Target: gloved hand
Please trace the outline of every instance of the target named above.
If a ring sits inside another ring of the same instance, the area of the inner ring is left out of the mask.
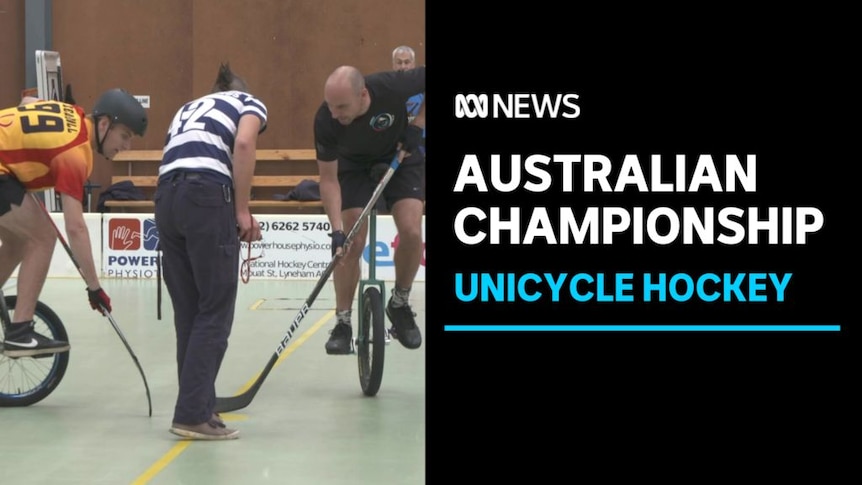
[[[343,248],[344,244],[346,240],[346,234],[341,230],[336,230],[329,234],[332,240],[331,243],[331,248],[332,256],[334,257],[338,248]]]
[[[401,150],[403,150],[410,154],[418,153],[422,140],[422,129],[415,125],[410,124],[404,132],[399,140],[401,143]]]
[[[105,314],[101,307],[103,306],[108,312],[112,312],[111,301],[109,297],[101,287],[95,290],[90,290],[87,287],[88,298],[91,306],[94,310],[98,311],[104,315]]]

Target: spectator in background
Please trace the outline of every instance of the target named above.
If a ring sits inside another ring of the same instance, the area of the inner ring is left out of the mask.
[[[415,51],[409,46],[403,45],[395,48],[392,53],[392,69],[396,71],[402,71],[415,68]],[[408,116],[408,122],[411,122],[419,112],[424,100],[425,92],[415,94],[409,98],[406,104]],[[422,141],[419,148],[424,157],[425,153],[425,129],[423,126],[422,135]]]

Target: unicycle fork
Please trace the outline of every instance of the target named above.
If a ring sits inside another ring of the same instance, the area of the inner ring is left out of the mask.
[[[358,359],[358,370],[360,383],[363,393],[367,396],[375,396],[379,390],[382,379],[386,346],[390,339],[389,332],[386,328],[383,298],[385,293],[385,284],[376,277],[376,231],[377,215],[376,204],[384,188],[406,155],[403,149],[399,151],[383,174],[368,204],[361,214],[357,224],[367,215],[369,248],[369,277],[359,281],[359,321],[355,346]]]

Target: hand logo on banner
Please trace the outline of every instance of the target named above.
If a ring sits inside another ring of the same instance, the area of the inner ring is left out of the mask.
[[[140,231],[134,231],[126,224],[121,224],[117,223],[111,231],[111,238],[108,246],[112,249],[121,249],[123,250],[136,249],[140,247]],[[140,224],[135,219],[135,223]]]

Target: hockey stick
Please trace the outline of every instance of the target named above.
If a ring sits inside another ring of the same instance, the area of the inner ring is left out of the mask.
[[[161,314],[162,292],[162,280],[161,269],[162,265],[161,256],[161,249],[157,248],[157,307],[157,319],[161,321]]]
[[[145,374],[137,358],[110,312],[104,306],[100,304],[101,310],[107,317],[119,337],[125,346],[138,369],[142,377],[145,386],[149,409],[149,416],[152,417],[152,407],[150,391]],[[52,218],[46,207],[35,193],[31,193],[33,198],[42,208],[48,219],[54,228],[57,235],[67,254],[82,277],[84,276],[80,266],[73,254],[70,247]]]
[[[247,407],[251,402],[266,378],[276,363],[313,303],[328,280],[338,261],[338,257],[333,256],[330,262],[317,282],[311,293],[297,313],[283,338],[263,370],[252,385],[243,393],[230,397],[217,397],[214,412],[219,413],[232,411]],[[346,237],[344,245],[349,245],[372,209],[376,204],[382,192],[395,171],[403,160],[405,152],[400,150],[378,183],[369,201]]]

